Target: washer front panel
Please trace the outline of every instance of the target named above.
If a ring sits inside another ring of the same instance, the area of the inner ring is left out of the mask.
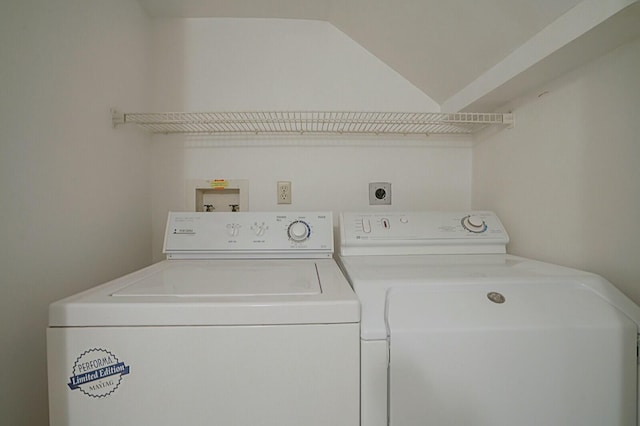
[[[257,326],[105,327],[68,327],[47,329],[48,367],[51,426],[108,426],[112,425],[195,426],[225,425],[296,426],[358,426],[359,408],[359,358],[358,323],[348,324],[317,324]],[[105,364],[118,363],[126,370],[119,374],[109,375]],[[97,352],[103,354],[99,362],[90,362],[89,355]]]

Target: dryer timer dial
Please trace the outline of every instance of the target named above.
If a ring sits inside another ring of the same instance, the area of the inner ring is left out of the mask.
[[[463,218],[461,222],[463,228],[470,232],[477,233],[484,233],[487,229],[487,225],[481,217],[472,215],[468,215]]]
[[[287,230],[288,236],[292,241],[299,242],[306,241],[309,237],[311,232],[310,227],[307,223],[301,220],[296,220],[290,224]]]

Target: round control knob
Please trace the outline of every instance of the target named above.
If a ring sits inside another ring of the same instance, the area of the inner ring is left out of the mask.
[[[463,218],[461,223],[462,223],[463,228],[471,232],[477,233],[481,233],[487,231],[487,226],[482,218],[478,216],[470,215]]]
[[[310,234],[310,230],[309,226],[306,222],[302,221],[294,221],[289,225],[288,230],[288,235],[291,240],[298,242],[304,241],[308,238]]]

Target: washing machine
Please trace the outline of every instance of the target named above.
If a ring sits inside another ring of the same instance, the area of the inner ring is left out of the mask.
[[[50,305],[47,336],[50,422],[51,426],[152,425],[324,426],[329,425],[357,426],[359,422],[359,301],[333,259],[332,212],[240,213],[169,213],[164,244],[166,260]]]
[[[488,212],[388,212],[344,213],[340,216],[340,264],[361,302],[361,426],[469,425],[478,426],[590,426],[636,425],[638,402],[638,331],[640,309],[609,282],[593,274],[506,254],[508,234],[495,214]]]

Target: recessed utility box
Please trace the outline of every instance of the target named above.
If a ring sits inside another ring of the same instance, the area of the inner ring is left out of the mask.
[[[210,180],[188,180],[187,184],[186,211],[209,212],[221,212],[244,211],[248,211],[248,180],[208,179]]]
[[[374,182],[369,184],[369,205],[391,205],[391,183],[385,182]]]

